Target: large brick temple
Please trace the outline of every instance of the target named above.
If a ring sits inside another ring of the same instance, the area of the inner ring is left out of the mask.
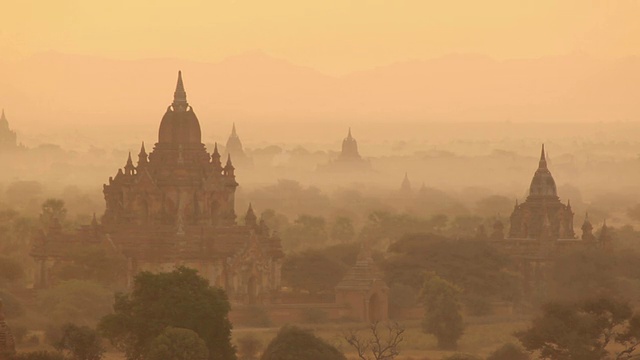
[[[124,167],[104,185],[106,209],[100,224],[95,217],[93,223],[69,235],[55,224],[37,239],[32,255],[39,264],[36,286],[47,287],[56,281],[52,269],[58,264],[69,261],[67,249],[84,244],[106,244],[128,258],[128,282],[139,271],[169,271],[180,265],[197,269],[211,284],[224,288],[232,300],[247,303],[269,302],[280,291],[280,268],[283,255],[279,238],[273,235],[264,223],[259,222],[250,205],[240,225],[236,220],[235,205],[235,192],[238,185],[230,155],[223,164],[216,145],[210,155],[201,140],[201,127],[193,108],[188,103],[180,71],[173,101],[168,107],[160,123],[158,141],[148,155],[143,142],[135,166],[130,153]]]

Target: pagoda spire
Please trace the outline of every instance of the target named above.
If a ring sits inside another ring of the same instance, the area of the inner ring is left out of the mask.
[[[2,109],[2,112],[0,116],[0,126],[1,126],[8,129],[9,126],[7,118],[6,118],[4,109]]]
[[[235,169],[233,165],[232,166],[231,155],[232,154],[228,154],[227,161],[225,166],[223,170],[224,170],[224,175],[231,176],[231,177],[235,176],[234,171]]]
[[[232,137],[237,137],[236,127],[235,125],[235,121],[232,126],[231,138]]]
[[[148,154],[147,154],[145,149],[144,142],[142,142],[140,151],[138,155],[138,166],[143,165],[148,163]]]
[[[135,169],[135,166],[134,166],[132,161],[131,152],[129,152],[127,161],[125,167],[124,167],[126,176],[127,175],[132,175]]]
[[[349,127],[348,130],[348,135],[347,137],[348,139],[352,139],[351,127]]]
[[[257,216],[256,216],[251,203],[249,203],[249,206],[247,212],[245,216],[245,225],[250,226],[256,226],[257,224]]]
[[[547,167],[547,162],[546,157],[544,144],[542,144],[541,155],[539,163],[539,168],[542,169],[546,169]]]
[[[175,108],[185,110],[188,105],[186,96],[186,92],[184,88],[181,71],[178,71],[178,77],[176,87],[174,94],[174,100],[172,104]]]

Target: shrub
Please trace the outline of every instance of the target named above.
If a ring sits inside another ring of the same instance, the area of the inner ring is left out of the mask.
[[[286,326],[281,329],[277,335],[269,344],[263,354],[261,360],[346,360],[345,356],[333,346],[319,338],[309,331],[293,326]]]
[[[150,345],[149,350],[145,358],[147,360],[204,360],[208,358],[209,354],[206,344],[194,331],[187,329],[168,327],[158,336],[154,339]]]

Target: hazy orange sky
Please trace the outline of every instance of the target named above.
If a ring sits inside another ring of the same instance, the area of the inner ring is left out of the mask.
[[[548,0],[524,1],[504,0],[439,0],[132,0],[89,1],[85,0],[5,0],[1,9],[0,42],[0,56],[4,58],[20,58],[48,50],[125,59],[167,57],[206,61],[218,61],[228,56],[259,49],[275,56],[329,73],[338,74],[408,59],[425,59],[455,52],[485,54],[499,59],[536,57],[581,52],[606,58],[640,55],[640,1]]]

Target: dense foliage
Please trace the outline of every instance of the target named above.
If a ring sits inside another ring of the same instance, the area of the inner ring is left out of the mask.
[[[152,341],[145,356],[145,360],[206,360],[209,356],[209,352],[205,343],[193,330],[170,327],[168,327]]]
[[[541,315],[534,319],[529,329],[515,334],[527,350],[539,352],[541,359],[558,360],[580,359],[585,360],[598,360],[607,359],[611,353],[615,353],[615,360],[631,359],[637,356],[636,349],[640,342],[640,315],[634,315],[629,304],[609,298],[584,301],[578,304],[571,302],[561,302],[549,303],[543,306]]]
[[[128,359],[141,359],[147,352],[152,342],[169,326],[193,330],[207,345],[210,360],[236,360],[235,350],[230,341],[231,331],[231,324],[228,318],[230,306],[224,290],[209,286],[207,280],[199,276],[195,270],[182,267],[172,272],[155,274],[144,272],[137,275],[134,281],[133,291],[129,294],[117,294],[114,306],[115,313],[105,316],[101,321],[99,327],[104,336],[119,348],[125,351]]]
[[[398,241],[390,245],[388,250],[390,255],[384,265],[387,280],[392,288],[402,285],[410,286],[417,293],[423,284],[423,272],[435,272],[439,276],[463,289],[461,300],[466,304],[471,313],[482,314],[486,312],[488,304],[492,301],[506,301],[517,304],[522,298],[521,278],[516,272],[511,270],[511,259],[487,242],[468,240],[451,240],[439,235],[422,233],[405,235]]]
[[[422,324],[423,332],[436,336],[439,349],[456,349],[458,340],[462,336],[465,327],[461,313],[461,307],[459,301],[459,296],[461,291],[458,287],[434,274],[430,273],[425,275],[424,285],[420,296],[424,304],[425,310],[425,314]]]
[[[65,324],[62,329],[62,337],[53,345],[57,350],[69,353],[71,359],[76,360],[99,360],[103,358],[105,350],[101,343],[101,339],[98,333],[94,330],[85,326],[78,326],[74,324]]]
[[[298,360],[302,359],[309,360],[346,360],[345,356],[333,346],[319,338],[309,331],[293,326],[285,326],[280,330],[275,338],[269,343],[260,360]]]

